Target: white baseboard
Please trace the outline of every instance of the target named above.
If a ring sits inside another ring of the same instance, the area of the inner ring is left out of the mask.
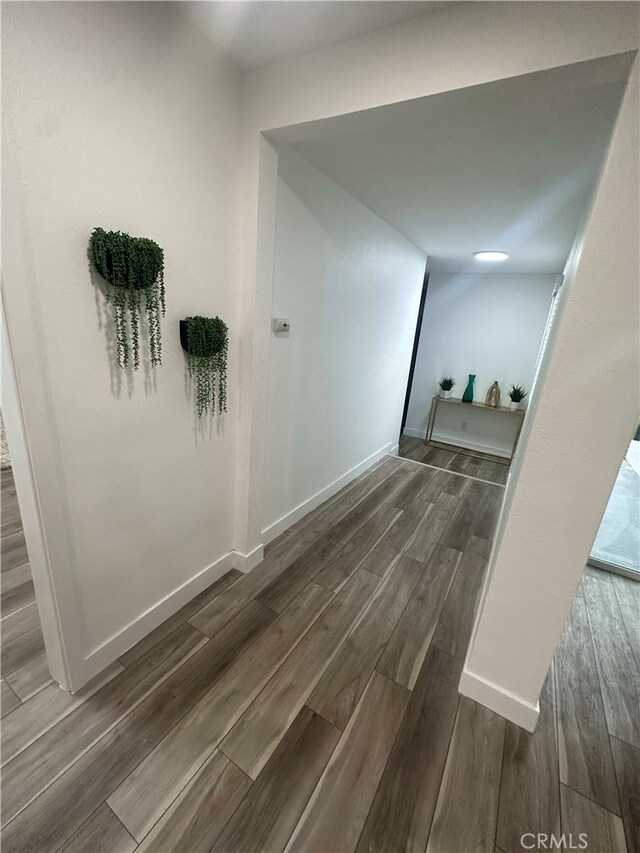
[[[96,675],[195,597],[211,585],[216,580],[235,566],[235,551],[224,555],[211,565],[186,582],[96,648],[85,657],[85,671],[80,683],[71,685],[71,690],[75,692]]]
[[[331,497],[384,456],[392,453],[394,445],[389,443],[352,468],[327,486],[319,491],[263,530],[262,535],[264,544],[267,544],[322,503]]]
[[[469,671],[465,668],[462,673],[459,685],[459,692],[488,708],[522,728],[530,732],[535,730],[539,715],[539,703],[533,705],[524,699]]]
[[[409,437],[413,437],[418,438],[424,440],[426,437],[426,431],[421,430],[417,430],[410,428],[405,427],[403,431],[403,435],[405,435]]]
[[[498,447],[469,439],[462,439],[445,435],[432,434],[432,440],[443,443],[455,445],[469,450],[476,451],[508,459],[510,458],[510,451],[502,447]]]
[[[399,452],[399,444],[396,444],[390,448],[388,452],[388,455],[393,456],[398,456]]]
[[[246,573],[250,571],[258,565],[264,559],[264,548],[262,543],[247,554],[243,554],[237,551],[233,551],[233,565],[236,570]]]

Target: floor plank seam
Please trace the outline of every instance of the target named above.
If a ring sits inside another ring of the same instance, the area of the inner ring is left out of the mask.
[[[72,713],[86,701],[87,701],[96,693],[124,671],[124,667],[121,666],[120,671],[115,671],[109,679],[99,682],[95,689],[88,693],[81,703],[71,706],[67,712],[52,720],[48,726],[37,733],[30,739],[26,739],[20,748],[15,751],[9,759],[5,760],[3,755],[0,764],[0,768],[5,767],[15,758],[35,743],[41,737]],[[42,690],[55,685],[62,695],[73,696],[73,694],[67,694],[53,681],[43,687]],[[33,701],[40,691],[39,691],[26,702],[22,703],[23,711],[28,710],[27,704]],[[9,721],[9,714],[5,720]]]
[[[184,622],[177,623],[174,629],[148,648],[144,654],[152,653],[160,645],[165,642],[182,629],[183,626],[188,624],[193,631],[201,636],[203,641],[199,647],[203,647],[211,638],[185,620]],[[125,670],[137,664],[144,655],[142,655],[127,663],[123,662],[123,658],[136,647],[137,643],[135,643],[119,657],[116,660]]]
[[[588,596],[584,593],[584,597],[589,634],[596,664],[598,688],[604,714],[607,732],[609,737],[608,744],[611,761],[615,772],[615,764],[613,754],[611,747],[610,738],[614,736],[610,729],[610,721],[607,712],[607,703],[605,699],[603,684],[604,679],[602,671],[602,664],[593,633],[593,615],[592,615]],[[626,636],[626,631],[620,610],[618,616]],[[624,738],[617,736],[619,740],[628,743]],[[628,744],[638,748],[639,744]],[[617,803],[621,808],[621,802]]]
[[[42,685],[36,690],[34,692],[30,693],[23,699],[20,700],[23,705],[36,696],[52,683],[53,679],[52,679],[46,683]]]
[[[183,786],[157,817],[155,821],[144,834],[140,839],[136,838],[135,834],[128,829],[124,822],[120,820],[117,813],[112,809],[114,814],[137,843],[138,846],[142,845],[146,839],[151,835],[162,820],[180,798],[186,789],[192,782],[216,750],[221,751],[217,745],[212,750],[204,755],[201,762],[190,777]],[[236,767],[237,767],[230,757],[225,755],[226,758]],[[247,793],[250,791],[253,784],[253,780],[250,780],[251,783]],[[154,749],[158,747],[162,741],[160,741]],[[236,768],[241,772],[246,776],[240,768]],[[104,802],[109,805],[108,801],[109,797]],[[135,768],[131,771],[131,772],[135,772]],[[238,808],[241,804],[242,800],[238,805]],[[224,826],[221,831],[222,832],[224,830]],[[185,853],[189,853],[186,850]],[[169,732],[167,736],[171,733]],[[231,820],[232,815],[230,817]]]
[[[427,835],[427,842],[426,847],[428,850],[429,841],[431,836],[433,825],[437,810],[437,805],[440,799],[445,772],[449,758],[455,730],[460,708],[460,693],[457,699],[455,715],[451,726],[445,759],[443,763],[434,803],[434,807],[429,824],[429,829]],[[445,654],[449,654],[447,651]]]
[[[402,510],[400,510],[397,517],[393,519],[381,533],[379,537],[372,541],[371,547],[362,558],[358,557],[358,562],[353,566],[353,570],[349,576],[350,577],[358,570],[365,572],[373,577],[379,577],[364,569],[360,568],[370,554],[377,546],[402,514]],[[319,578],[324,568],[332,561],[332,557],[321,565],[318,571],[309,582],[314,582],[331,592],[337,594],[348,580],[348,578],[343,581],[338,588],[334,589],[333,587],[325,586]],[[352,537],[350,537],[344,543],[345,546]],[[337,552],[336,557],[341,552]],[[386,501],[383,506],[387,505]]]
[[[502,757],[500,775],[500,779],[498,785],[498,796],[495,826],[494,847],[497,847],[498,843],[498,835],[500,824],[500,819],[501,807],[503,803],[503,792],[505,772],[505,765],[507,760],[506,749],[507,732],[509,724],[508,720],[504,727],[504,734],[502,748]]]
[[[210,846],[209,851],[213,850],[219,839],[233,819],[238,810],[240,809],[254,786],[255,782],[249,777],[227,756],[226,756],[236,769],[249,779],[249,787],[235,808],[229,816],[229,819],[224,824]]]
[[[260,586],[253,598],[256,598],[267,588],[285,573],[291,566],[295,562],[307,551],[311,550],[320,538],[324,536],[332,529],[342,522],[350,514],[356,510],[358,506],[372,494],[376,488],[382,484],[374,480],[358,499],[354,505],[350,507],[345,507],[344,511],[340,512],[339,516],[330,523],[322,523],[313,540],[306,545],[304,530],[311,526],[306,524],[296,536],[300,535],[300,540],[303,546],[302,552],[289,557],[286,562],[282,565],[272,581],[270,581],[264,586]],[[316,520],[320,518],[328,507],[339,505],[340,501],[334,502],[332,498],[327,505],[323,505],[322,511]],[[351,536],[347,535],[346,538],[341,537],[336,544],[337,546],[336,554]],[[373,471],[368,471],[364,480],[360,481],[360,485],[365,484],[369,478]],[[391,471],[387,476],[387,478],[395,472]],[[385,462],[394,457],[387,457]],[[295,539],[292,535],[291,540]],[[312,577],[309,581],[313,581]]]
[[[460,558],[459,558],[452,576],[451,581],[448,586],[446,595],[444,597],[442,605],[439,612],[438,617],[433,633],[431,642],[439,649],[457,660],[462,660],[463,663],[466,657],[462,658],[449,650],[450,649],[443,648],[436,640],[439,626],[449,598],[452,594],[454,584],[460,568],[461,559],[464,553],[460,551]]]
[[[493,846],[495,847],[497,842],[498,824],[500,801],[500,796],[502,785],[502,781],[504,769],[505,751],[506,739],[507,735],[508,721],[503,719],[504,725],[504,729],[502,743],[502,753],[500,761],[500,776],[498,782],[498,794],[493,824],[494,831],[493,836]]]
[[[624,805],[625,799],[625,791],[623,787],[623,780],[621,777],[621,770],[614,757],[614,774],[618,791],[618,795],[621,808],[621,817],[623,824],[628,853],[635,853],[634,841],[633,837],[634,831],[640,841],[640,827],[632,825],[628,825],[629,821],[625,818],[625,809]],[[638,752],[640,765],[640,749],[632,745],[629,745],[632,750]],[[610,741],[621,741],[617,737],[610,735]],[[631,837],[631,844],[628,842]],[[626,744],[626,740],[621,742]]]
[[[307,578],[307,582],[317,582],[322,585],[317,579],[321,573],[333,560],[338,558],[343,549],[357,536],[361,533],[363,527],[386,507],[392,508],[391,500],[398,491],[407,484],[401,481],[385,495],[381,494],[382,499],[379,506],[374,504],[374,508],[360,519],[358,507],[363,501],[358,502],[353,509],[346,513],[341,520],[346,520],[351,514],[356,521],[356,526],[345,533],[336,540],[335,547],[330,549],[329,554],[319,562],[313,575]],[[377,537],[358,565],[360,565],[397,520],[397,517],[390,521],[388,525],[380,534],[376,531]],[[384,485],[384,481],[372,489],[368,496],[372,496],[374,491]],[[305,552],[314,550],[313,543]],[[293,560],[284,571],[290,568],[296,560]],[[330,531],[330,527],[326,534],[322,536],[326,536]],[[357,566],[351,574],[355,573]],[[264,599],[260,598],[260,604]],[[285,573],[282,572],[279,577]]]
[[[44,792],[49,788],[98,743],[112,731],[117,725],[123,721],[144,701],[199,650],[204,647],[205,643],[199,643],[188,653],[186,657],[164,675],[160,681],[155,683],[131,706],[107,728],[101,732],[97,738],[84,748],[61,770],[34,794],[32,798],[19,809],[6,823],[2,824],[2,829],[8,826]]]
[[[3,615],[0,619],[0,626],[3,621],[4,621],[10,616],[14,616],[21,611],[31,606],[32,602],[26,604],[14,611],[10,614]]]
[[[180,723],[199,703],[203,701],[216,684],[227,673],[225,673],[212,683],[202,696],[191,705],[185,708],[183,714],[177,718],[172,726],[165,734],[135,766],[130,771],[125,780],[121,780],[118,784],[107,797],[107,805],[109,799],[126,779],[130,777],[136,770],[146,759],[150,753],[160,748],[163,742],[170,738],[173,732]],[[199,755],[201,761],[177,792],[175,796],[158,817],[152,826],[155,826],[162,817],[171,807],[195,777],[216,750],[222,752],[220,745],[224,737],[223,735],[211,748],[208,752],[204,752]],[[256,637],[254,641],[231,665],[232,666],[241,661],[244,656],[251,653],[252,649],[259,641],[264,631]],[[273,614],[275,618],[271,624],[276,621],[279,614],[264,605],[259,605],[266,610],[270,610]],[[206,642],[199,644],[197,648],[198,651],[206,646],[210,639],[203,634]],[[136,838],[135,834],[124,824],[133,837]],[[180,664],[178,668],[187,662],[188,658]],[[230,757],[223,753],[236,766],[237,766]],[[150,833],[146,832],[144,837]],[[316,621],[315,619],[309,627]],[[117,817],[117,812],[113,812]],[[140,844],[143,839],[139,839]],[[148,830],[151,832],[153,827]],[[240,612],[245,608],[241,608]],[[249,775],[242,771],[245,775]]]
[[[506,488],[506,484],[498,483],[461,472],[458,472],[432,465],[428,463],[422,462],[408,458],[403,457],[404,461],[417,465],[435,470],[443,471],[449,475],[461,477],[491,486],[495,486],[502,489]]]
[[[105,799],[98,808],[98,809],[104,806],[109,809],[110,812],[113,817],[120,825],[124,831],[128,833],[128,831],[122,822],[115,813],[107,804]],[[64,842],[66,844],[68,840]],[[92,814],[95,815],[95,812]]]
[[[3,722],[0,724],[0,728],[5,725],[4,721],[9,719],[10,715],[21,708],[23,704],[18,695],[16,694],[8,683],[2,679],[2,684],[4,689],[9,691],[9,700],[19,703],[7,713],[3,713],[2,718]]]
[[[568,783],[560,781],[560,785],[572,791],[580,797],[591,803],[598,808],[620,819],[622,816],[611,809],[607,808],[587,794],[577,789]],[[615,771],[615,764],[614,769]]]
[[[328,757],[324,767],[311,791],[305,801],[299,813],[298,818],[294,823],[283,847],[283,851],[287,850],[290,842],[295,833],[300,819],[305,812],[318,786],[326,768],[329,764],[336,750],[339,739]]]
[[[579,586],[567,623],[568,628],[576,631],[572,621],[577,619],[573,612],[578,613],[582,607],[583,617],[578,623],[578,627],[582,626],[586,633],[585,642],[588,658],[593,660],[593,679],[597,684],[594,689],[596,697],[595,701],[598,705],[603,726],[606,743],[605,749],[608,753],[608,770],[603,769],[601,760],[599,771],[600,775],[598,783],[600,787],[599,793],[602,800],[598,805],[607,811],[613,811],[607,807],[610,792],[606,778],[608,772],[613,772],[614,764],[602,687],[600,681],[601,677],[592,630],[587,599],[582,586]],[[566,766],[564,775],[560,769],[559,776],[560,783],[588,800],[593,801],[592,797],[583,790],[577,791],[575,783],[572,785],[568,784],[572,778],[572,772],[571,765],[577,762],[577,758],[571,756],[571,750],[564,742],[563,749],[564,758]],[[558,691],[557,696],[558,709],[559,737],[565,725],[562,719],[563,693],[560,677],[561,666],[557,666],[556,670],[557,676],[556,686]],[[561,663],[564,652],[563,639],[561,638],[559,647],[555,652]],[[620,803],[616,783],[616,808],[620,810]],[[587,774],[587,781],[593,791],[593,781],[591,776]],[[581,648],[581,653],[584,654],[585,649]],[[591,718],[595,717],[592,709]]]
[[[397,742],[411,699],[411,694],[409,699],[400,718],[394,738],[379,776],[378,783],[371,799],[370,806],[364,819],[356,842],[353,849],[357,850],[359,844],[377,795],[382,780]],[[377,673],[387,680],[397,684],[394,680],[385,675]],[[367,685],[377,670],[374,669],[367,683]],[[403,685],[399,685],[406,690],[409,690]],[[412,690],[408,692],[412,694]]]
[[[250,785],[241,801],[238,804],[236,811],[240,806],[251,789],[254,781],[224,750],[222,747],[222,743],[227,734],[234,727],[231,724],[218,739],[209,751],[200,755],[201,761],[196,768],[187,779],[182,780],[183,783],[171,801],[158,816],[155,822],[144,835],[144,837],[140,839],[140,844],[144,841],[167,813],[173,806],[175,802],[179,799],[211,757],[216,751],[225,756],[226,759],[245,777],[250,781]],[[307,626],[304,632],[280,663],[273,675],[275,675],[279,668],[294,650],[325,611],[335,596],[332,596],[311,620]],[[228,823],[232,818],[235,813],[234,809],[234,813],[230,815],[229,819],[220,830],[220,833],[213,842],[214,846],[218,837],[225,829]],[[246,650],[235,663],[239,663],[243,658],[246,655],[251,651],[252,646]],[[170,731],[167,733],[166,737],[169,737],[179,723],[181,721],[177,721]],[[163,739],[154,747],[154,750],[160,747]],[[241,716],[244,711],[238,715],[234,723],[234,725]],[[272,611],[276,618],[282,615]],[[203,701],[206,697],[206,693],[199,701]],[[255,643],[259,642],[260,637],[257,637]],[[190,710],[196,706],[194,704]],[[135,772],[135,767],[131,772]]]

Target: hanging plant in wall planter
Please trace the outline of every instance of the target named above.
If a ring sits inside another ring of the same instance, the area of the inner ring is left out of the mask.
[[[213,414],[217,405],[219,413],[226,412],[227,378],[228,328],[219,317],[210,318],[201,316],[194,316],[180,322],[180,334],[182,347],[187,352],[187,368],[196,388],[196,409],[199,418],[208,413]]]
[[[95,267],[107,284],[105,296],[108,302],[113,305],[117,340],[117,360],[121,369],[130,366],[137,370],[140,363],[140,315],[143,303],[147,318],[150,362],[151,368],[161,364],[161,340],[160,315],[165,315],[164,254],[162,248],[151,239],[132,237],[128,234],[95,228],[90,238],[90,252]]]

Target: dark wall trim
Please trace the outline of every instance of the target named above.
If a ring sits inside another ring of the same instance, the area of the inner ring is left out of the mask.
[[[401,435],[405,427],[410,399],[417,356],[421,332],[426,298],[427,294],[429,275],[425,267],[425,271],[419,307],[409,373],[403,411],[401,426]]]

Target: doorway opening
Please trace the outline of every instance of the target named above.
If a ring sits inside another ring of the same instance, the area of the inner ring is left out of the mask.
[[[44,642],[29,559],[11,461],[11,457],[0,412],[2,439],[2,465],[0,473],[1,561],[1,617],[0,621],[2,645],[2,710],[3,716],[27,700],[52,680],[48,667]]]
[[[54,680],[65,690],[70,689],[65,652],[61,637],[59,618],[51,586],[38,500],[32,472],[29,444],[25,430],[20,398],[13,368],[13,357],[3,311],[0,315],[1,380],[0,384],[1,456],[0,479],[1,559],[0,566],[1,588],[2,698],[4,715],[6,710],[24,702]]]
[[[613,488],[588,561],[591,566],[602,569],[640,581],[640,422],[639,422],[622,463]]]
[[[485,275],[466,279],[471,292],[464,293],[454,316],[449,312],[444,316],[436,300],[416,336],[415,349],[420,360],[418,380],[408,394],[406,410],[411,412],[413,427],[404,417],[399,442],[399,455],[428,465],[501,485],[506,484],[525,419],[528,390],[523,401],[513,401],[497,379],[487,387],[484,399],[464,399],[474,396],[476,376],[470,375],[465,389],[456,392],[453,376],[434,383],[433,364],[442,363],[443,353],[450,353],[453,360],[466,348],[478,358],[488,357],[506,365],[512,363],[514,351],[520,355],[519,370],[534,385],[555,317],[564,276],[513,276],[511,280]],[[503,285],[508,281],[511,287],[497,296],[492,291],[496,281]],[[500,343],[502,328],[508,328],[512,340]],[[476,333],[478,313],[485,311],[486,319]],[[443,289],[451,286],[451,277],[444,277]]]
[[[612,57],[271,131],[266,136],[277,152],[278,171],[265,456],[263,542],[268,543],[387,453],[495,485],[505,486],[522,431],[539,360],[550,330],[558,287],[596,185],[627,77],[627,61]],[[450,377],[454,387],[440,393],[439,383]]]

